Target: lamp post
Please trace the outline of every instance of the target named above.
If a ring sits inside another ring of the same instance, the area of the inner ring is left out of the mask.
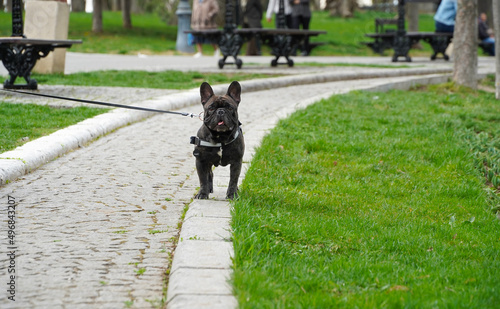
[[[191,14],[192,12],[188,0],[180,0],[177,9],[176,14],[178,17],[178,29],[176,43],[176,50],[182,52],[189,53],[194,51],[193,46],[189,46],[187,38],[189,36],[183,31],[190,30]]]

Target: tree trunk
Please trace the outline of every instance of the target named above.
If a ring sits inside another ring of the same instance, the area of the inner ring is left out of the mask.
[[[327,0],[327,8],[331,17],[336,16],[338,15],[339,9],[339,0]]]
[[[101,10],[104,11],[110,11],[111,3],[110,5],[109,0],[100,0],[101,2]]]
[[[122,9],[123,27],[126,29],[132,29],[131,12],[131,0],[122,0]]]
[[[112,1],[111,10],[114,11],[120,11],[122,9],[122,5],[121,0],[114,0]]]
[[[144,13],[143,7],[138,3],[138,0],[132,0],[131,7],[131,12],[135,14],[139,14]]]
[[[348,0],[341,0],[340,5],[340,16],[343,18],[352,17],[352,13],[350,10],[350,1]]]
[[[311,10],[315,11],[319,11],[321,8],[321,1],[319,0],[313,0],[311,1],[310,2],[311,6]],[[240,2],[241,4],[241,1]]]
[[[408,17],[408,31],[411,32],[418,32],[419,30],[419,3],[410,2],[406,4],[406,14]],[[412,47],[414,49],[421,49],[423,48],[420,42],[416,42]]]
[[[102,0],[93,0],[93,4],[92,25],[92,32],[96,33],[100,33],[103,31],[102,12]]]
[[[453,79],[457,84],[469,87],[475,89],[477,88],[477,64],[478,60],[477,51],[478,30],[477,13],[477,0],[458,0],[458,8],[453,38],[453,44],[454,66]]]
[[[406,10],[409,22],[408,31],[413,32],[417,32],[419,29],[419,3],[410,2],[406,4]]]
[[[496,70],[495,91],[496,100],[500,100],[500,44],[500,5],[499,1],[493,1],[493,20],[495,32],[495,48],[496,66]]]
[[[71,3],[71,11],[74,12],[84,12],[85,10],[85,0],[72,0]]]
[[[6,0],[5,5],[5,12],[7,13],[11,13],[12,11],[12,0]]]

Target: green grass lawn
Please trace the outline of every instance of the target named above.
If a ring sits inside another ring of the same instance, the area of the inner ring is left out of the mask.
[[[243,71],[236,73],[226,73],[222,71],[219,73],[202,73],[194,71],[187,72],[175,71],[150,72],[142,71],[125,71],[110,70],[106,71],[101,71],[67,74],[33,74],[33,76],[40,84],[49,85],[90,86],[129,87],[164,89],[190,89],[199,87],[204,80],[212,84],[229,83],[235,80],[241,81],[246,80],[278,76],[278,75],[247,73]]]
[[[128,30],[123,28],[122,21],[121,12],[109,12],[107,11],[103,13],[103,33],[97,34],[91,32],[92,14],[88,13],[70,13],[70,24],[69,37],[83,40],[83,44],[76,45],[71,48],[71,51],[80,52],[107,53],[130,54],[137,54],[137,52],[159,54],[173,54],[175,50],[177,31],[177,26],[169,26],[162,22],[158,16],[153,14],[147,14],[135,15],[132,17],[133,29]]]
[[[128,30],[123,28],[122,23],[121,12],[113,12],[105,11],[103,14],[103,33],[98,34],[92,33],[92,14],[80,12],[72,12],[70,15],[70,23],[68,37],[70,39],[79,39],[83,40],[83,44],[77,44],[72,46],[69,51],[76,52],[99,53],[130,54],[137,54],[138,52],[159,54],[166,53],[173,53],[175,50],[175,44],[177,33],[177,26],[169,26],[162,22],[158,16],[153,14],[148,14],[134,15],[132,18],[134,29]],[[12,32],[11,19],[10,13],[0,12],[0,36],[10,36]]]
[[[58,130],[99,114],[107,112],[107,109],[101,109],[84,107],[68,108],[54,108],[31,104],[12,104],[0,102],[0,153],[10,150],[26,142],[54,132]]]
[[[494,193],[500,189],[490,181],[489,172],[497,178],[500,143],[500,107],[492,94],[474,92],[447,84],[409,91],[391,91],[387,93],[355,92],[321,101],[281,121],[264,140],[254,158],[241,188],[240,197],[235,203],[232,225],[234,232],[234,289],[241,308],[496,308],[500,300],[500,222],[495,215],[500,206],[500,202]]]

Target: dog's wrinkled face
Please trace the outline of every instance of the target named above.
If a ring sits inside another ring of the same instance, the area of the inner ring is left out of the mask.
[[[208,83],[204,82],[200,87],[201,101],[204,108],[204,123],[211,131],[219,133],[232,132],[235,128],[239,126],[238,115],[237,109],[240,101],[241,88],[238,82],[233,82],[229,87],[225,96],[215,96],[211,87]]]

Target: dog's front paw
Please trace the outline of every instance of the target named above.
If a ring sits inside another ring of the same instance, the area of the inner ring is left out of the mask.
[[[228,190],[226,195],[226,199],[233,200],[238,198],[238,191],[237,189],[235,190]]]
[[[209,198],[209,194],[200,192],[199,191],[197,195],[196,193],[195,199],[207,199]]]

